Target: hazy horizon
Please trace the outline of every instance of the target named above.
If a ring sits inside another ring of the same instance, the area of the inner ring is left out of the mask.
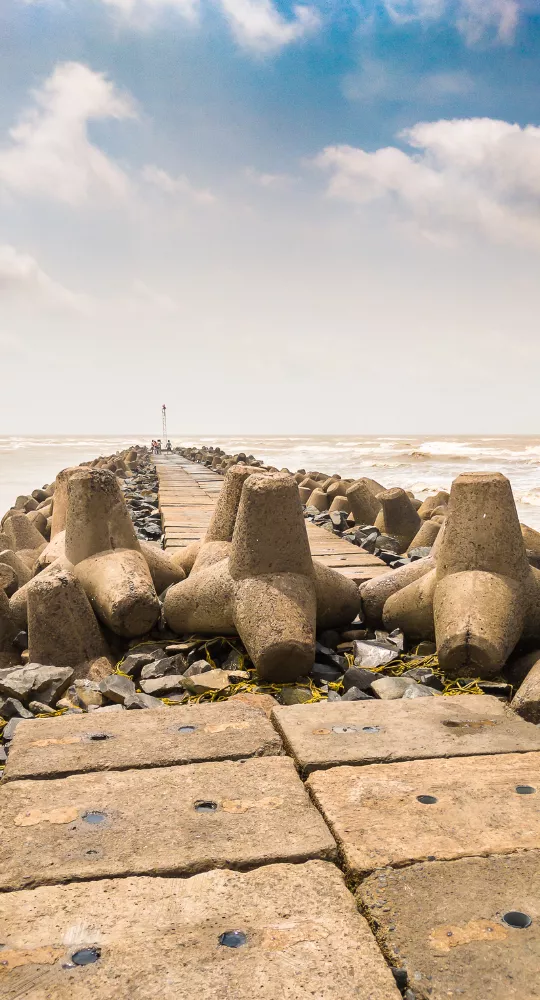
[[[427,435],[540,433],[537,406],[540,227],[540,0],[174,0],[3,0],[0,15],[0,333],[2,433],[126,434],[134,426],[159,427],[159,406],[168,403],[170,424],[186,435],[239,434],[357,433]]]

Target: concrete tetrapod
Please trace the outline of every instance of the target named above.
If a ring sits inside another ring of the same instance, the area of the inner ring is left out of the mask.
[[[396,487],[379,494],[378,499],[383,507],[376,518],[375,525],[381,533],[387,534],[396,538],[399,544],[399,551],[404,553],[420,528],[422,521],[406,492],[400,488]]]
[[[81,668],[81,676],[91,676],[94,680],[112,671],[108,658],[109,654],[87,596],[74,574],[66,569],[57,572],[38,576],[28,586],[28,645],[30,662],[61,667]]]
[[[261,678],[284,682],[308,673],[314,661],[316,627],[335,627],[349,623],[357,614],[360,604],[359,594],[355,584],[335,571],[312,560],[296,482],[291,475],[278,474],[248,475],[243,485],[229,556],[197,569],[197,560],[190,577],[170,589],[165,597],[164,612],[168,625],[179,633],[200,632],[239,634]]]
[[[436,638],[440,666],[450,676],[491,678],[497,674],[520,639],[528,641],[540,638],[540,573],[529,565],[510,484],[500,473],[469,473],[459,476],[452,485],[449,512],[444,531],[436,538],[435,569],[430,560],[416,562],[418,578],[412,582],[404,573],[395,592],[384,603],[383,620],[387,628],[399,627],[416,638]]]
[[[347,489],[346,496],[350,504],[351,510],[357,525],[369,525],[374,524],[377,517],[381,511],[382,505],[379,499],[374,495],[373,490],[370,486],[370,480],[366,479],[360,479]]]
[[[99,619],[114,632],[125,637],[134,637],[146,633],[155,623],[161,610],[148,566],[145,560],[116,477],[106,470],[80,470],[69,478],[65,552]]]

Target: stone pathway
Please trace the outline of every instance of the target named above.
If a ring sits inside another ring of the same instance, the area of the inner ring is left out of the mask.
[[[413,701],[276,707],[270,719],[259,709],[228,702],[127,713],[118,712],[25,721],[17,727],[0,790],[0,996],[5,1000],[211,1000],[400,1000],[442,1000],[451,996],[477,1000],[536,1000],[540,995],[540,730],[518,718],[493,697],[461,696]],[[296,767],[309,774],[305,785]]]

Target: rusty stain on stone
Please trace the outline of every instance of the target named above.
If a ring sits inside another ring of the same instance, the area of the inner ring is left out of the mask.
[[[477,919],[462,925],[441,925],[433,929],[429,937],[429,944],[437,951],[447,952],[456,947],[472,943],[488,941],[502,941],[508,937],[508,932],[499,922],[485,919]]]
[[[270,797],[263,798],[256,800],[227,799],[222,801],[222,808],[225,812],[234,813],[243,813],[251,809],[275,809],[283,806],[283,799],[279,797]]]
[[[203,728],[205,733],[214,734],[224,732],[228,730],[237,731],[247,730],[252,725],[251,721],[239,721],[235,722],[207,725]]]
[[[58,807],[47,811],[37,808],[22,812],[16,815],[13,821],[15,825],[22,827],[39,825],[47,822],[54,825],[67,824],[76,821],[79,817],[79,807]]]
[[[16,949],[3,951],[0,952],[0,974],[3,972],[9,972],[22,966],[34,964],[39,965],[52,965],[61,958],[65,953],[64,949],[49,947],[38,947],[38,948],[23,950]]]
[[[51,738],[47,739],[33,741],[28,745],[32,747],[45,748],[49,746],[57,746],[75,744],[82,742],[82,737],[76,736],[71,736],[69,737],[59,738],[55,739]]]
[[[331,734],[331,730],[326,728],[319,728],[321,729],[317,729],[313,730],[313,734],[316,735],[329,735]]]

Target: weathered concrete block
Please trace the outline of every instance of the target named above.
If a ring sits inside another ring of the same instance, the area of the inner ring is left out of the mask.
[[[305,773],[342,764],[364,764],[444,757],[458,757],[540,750],[540,729],[523,721],[494,697],[465,695],[448,698],[442,697],[409,700],[320,703],[274,709],[272,717],[294,759]]]
[[[538,973],[540,948],[540,851],[530,851],[512,856],[464,859],[450,863],[436,862],[417,865],[396,871],[385,870],[368,878],[359,889],[359,898],[376,927],[377,938],[392,965],[404,970],[415,997],[419,1000],[444,1000],[461,997],[471,1000],[538,1000],[540,989]]]
[[[4,774],[4,780],[28,778],[53,778],[76,773],[158,767],[208,761],[279,755],[282,749],[280,738],[262,711],[238,703],[225,702],[129,713],[109,713],[107,717],[90,715],[64,717],[60,719],[37,719],[27,726],[17,728]]]
[[[442,760],[428,760],[362,767],[340,767],[314,773],[308,780],[308,787],[341,848],[348,870],[358,877],[374,869],[430,859],[440,860],[479,855],[506,854],[540,847],[540,753],[521,753]]]
[[[277,862],[335,857],[335,844],[322,818],[310,801],[291,760],[280,756],[254,759],[126,771],[80,774],[51,781],[10,781],[0,793],[0,888],[12,889],[84,879],[135,874],[189,874],[220,867],[246,867]]]
[[[3,963],[0,967],[0,989],[5,1000],[53,1000],[193,1000],[194,996],[206,1000],[334,1000],[400,1000],[399,992],[364,918],[359,913],[335,866],[316,860],[302,865],[272,865],[247,873],[217,870],[186,879],[138,878],[95,881],[7,894],[3,899],[0,921]],[[84,958],[84,949],[94,961],[84,966],[74,964]]]

